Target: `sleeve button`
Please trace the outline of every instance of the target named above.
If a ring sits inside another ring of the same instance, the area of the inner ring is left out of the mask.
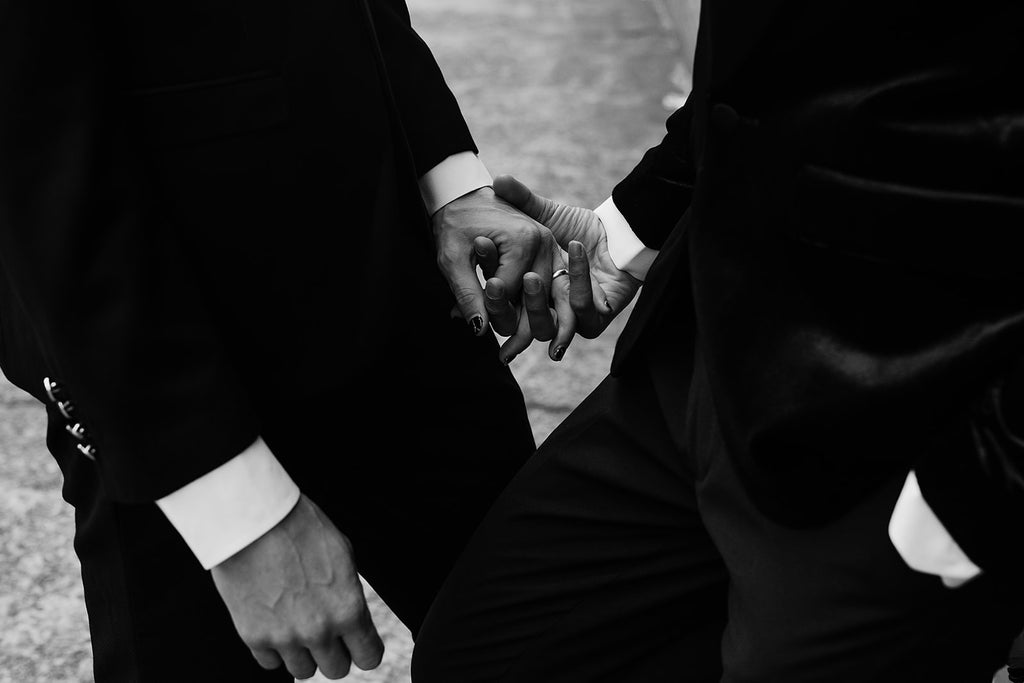
[[[46,376],[43,380],[44,389],[47,396],[52,403],[57,403],[64,392],[63,387],[58,382],[53,380]]]
[[[72,436],[79,441],[85,441],[87,438],[87,431],[84,426],[79,422],[77,422],[73,425],[65,425],[65,430]]]
[[[77,444],[77,448],[81,454],[90,460],[95,461],[96,457],[96,449],[92,445],[86,444]]]
[[[74,419],[75,411],[76,410],[74,404],[70,401],[57,401],[57,407],[63,417],[69,420]]]

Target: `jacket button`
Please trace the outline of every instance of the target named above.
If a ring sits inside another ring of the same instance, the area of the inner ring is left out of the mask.
[[[95,461],[96,457],[96,449],[92,445],[86,444],[77,444],[77,448],[81,454],[90,460]]]
[[[65,425],[66,431],[72,436],[79,441],[85,441],[87,437],[87,431],[83,425],[79,422],[77,422],[73,425]]]
[[[46,376],[43,380],[44,389],[49,399],[52,403],[57,403],[60,399],[59,397],[64,394],[63,387],[57,382]]]
[[[735,109],[725,104],[719,103],[713,106],[710,113],[710,122],[711,126],[716,133],[727,136],[732,134],[736,129],[739,123],[739,116]]]
[[[57,407],[63,417],[69,420],[75,419],[74,418],[76,408],[73,403],[69,401],[57,401]]]

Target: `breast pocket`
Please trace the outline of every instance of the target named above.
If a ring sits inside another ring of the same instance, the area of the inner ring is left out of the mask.
[[[133,91],[130,95],[130,105],[144,143],[155,146],[180,146],[237,136],[281,125],[289,119],[287,91],[283,74],[273,71],[261,71],[227,78]]]

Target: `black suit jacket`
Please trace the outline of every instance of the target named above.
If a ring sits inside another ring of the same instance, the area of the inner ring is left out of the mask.
[[[43,377],[59,381],[55,397],[88,432],[81,442],[63,432],[65,420],[52,405],[51,447],[65,451],[90,445],[108,494],[119,501],[152,501],[219,465],[252,443],[279,400],[339,400],[344,387],[377,414],[385,394],[396,413],[407,408],[397,387],[404,381],[422,387],[417,399],[442,384],[429,367],[460,358],[467,373],[497,374],[491,352],[460,355],[450,349],[449,292],[435,268],[431,236],[416,182],[418,176],[451,154],[475,148],[467,127],[428,49],[414,32],[402,0],[276,2],[93,2],[2,0],[0,12],[0,361],[9,379],[44,400]],[[410,352],[397,328],[399,314],[424,336],[416,348],[423,362],[397,363]]]
[[[1017,543],[1024,510],[1018,469],[1023,451],[994,411],[1013,412],[997,398],[1002,382],[1019,383],[1015,369],[1024,347],[1024,92],[1024,6],[1017,2],[985,2],[955,7],[915,1],[831,2],[708,0],[702,12],[693,92],[685,106],[668,120],[668,135],[614,191],[615,202],[647,245],[662,249],[620,344],[615,369],[631,361],[668,316],[685,316],[702,348],[724,432],[749,491],[765,513],[788,525],[814,525],[840,516],[883,480],[913,467],[929,503],[967,553],[987,570],[1007,568],[1023,559]]]

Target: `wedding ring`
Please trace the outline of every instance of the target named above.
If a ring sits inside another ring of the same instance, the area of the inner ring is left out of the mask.
[[[568,270],[563,268],[558,270],[554,272],[552,276],[552,280],[553,280],[561,276],[567,275],[568,274]]]

